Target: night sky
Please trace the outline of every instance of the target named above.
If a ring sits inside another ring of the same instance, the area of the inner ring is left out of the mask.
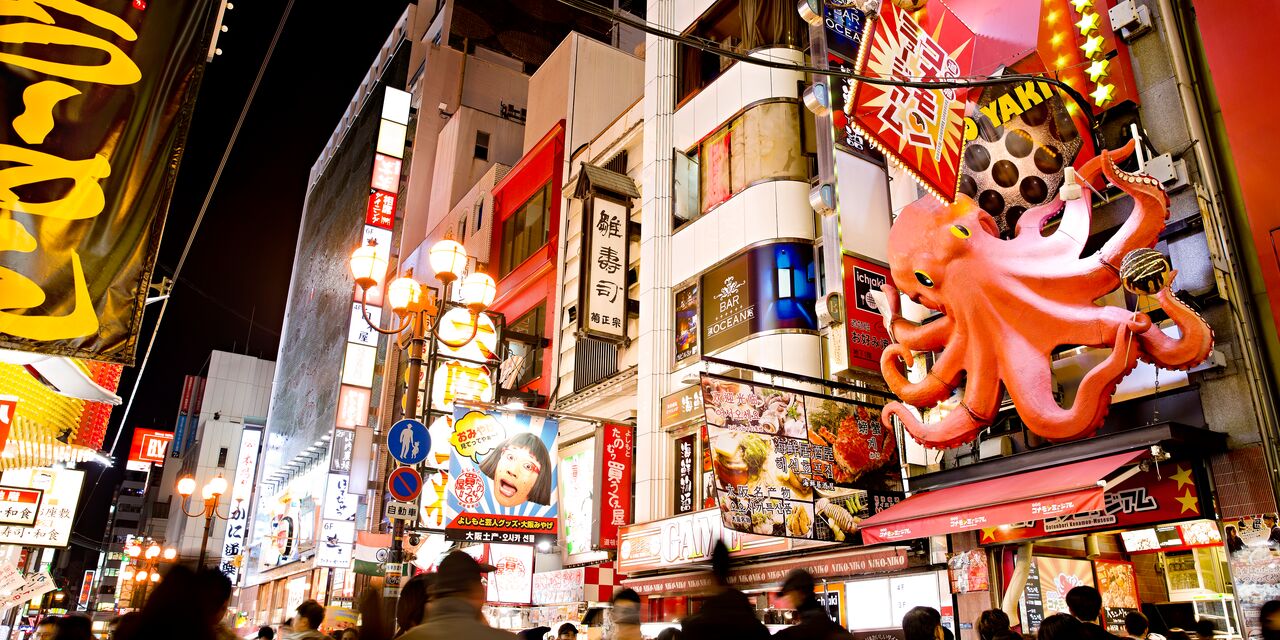
[[[79,517],[75,533],[100,541],[113,489],[129,447],[132,428],[141,426],[173,431],[184,375],[201,373],[212,350],[234,351],[275,360],[308,173],[377,53],[408,2],[397,0],[351,3],[328,0],[297,0],[177,283],[125,429],[114,452],[121,462],[104,477]],[[173,272],[235,124],[286,5],[286,0],[236,0],[224,21],[229,30],[218,39],[223,52],[206,69],[163,238],[154,281]],[[159,303],[149,306],[139,341],[137,361],[140,365],[159,311]],[[139,369],[126,367],[118,393],[127,401]],[[120,425],[124,404],[114,410],[106,447]],[[86,485],[98,484],[99,467],[91,466]]]

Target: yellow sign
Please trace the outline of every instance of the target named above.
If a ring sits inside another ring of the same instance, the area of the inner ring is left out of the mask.
[[[1001,95],[986,105],[979,107],[979,112],[988,119],[993,127],[998,127],[1015,117],[1053,97],[1052,87],[1048,83],[1029,81],[1024,84],[1014,87],[1013,91]],[[964,139],[968,141],[978,139],[978,126],[973,117],[966,117]]]

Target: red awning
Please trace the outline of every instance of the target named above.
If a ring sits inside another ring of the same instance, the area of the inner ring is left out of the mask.
[[[1121,454],[916,494],[860,523],[865,544],[897,541],[980,529],[1104,509],[1104,492],[1109,483],[1117,482],[1116,472],[1145,453],[1140,451]]]

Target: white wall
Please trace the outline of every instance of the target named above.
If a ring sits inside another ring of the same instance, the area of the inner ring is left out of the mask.
[[[440,133],[437,144],[427,227],[428,233],[437,229],[461,199],[484,175],[496,163],[511,166],[520,160],[524,126],[469,107],[460,107]],[[475,144],[477,131],[484,131],[490,134],[488,159],[475,158]]]

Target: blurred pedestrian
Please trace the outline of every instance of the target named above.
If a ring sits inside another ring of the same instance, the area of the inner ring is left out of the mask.
[[[1171,630],[1168,636],[1168,640],[1192,640],[1191,636],[1187,632],[1177,629]]]
[[[39,623],[36,625],[32,636],[32,640],[56,640],[58,633],[58,617],[54,616],[48,616],[41,619]]]
[[[433,578],[433,574],[422,573],[414,576],[402,585],[401,592],[396,609],[396,619],[399,637],[404,635],[409,630],[423,623],[425,620],[429,586]]]
[[[401,637],[405,640],[514,640],[516,636],[508,632],[489,627],[483,620],[481,611],[486,599],[486,590],[482,580],[484,574],[494,571],[494,566],[479,563],[469,555],[460,551],[453,551],[440,562],[434,581],[430,582],[426,618],[430,623],[417,626]]]
[[[1062,613],[1058,613],[1047,617],[1041,623],[1037,636],[1037,640],[1080,640],[1088,637],[1085,623],[1070,615]]]
[[[269,625],[260,627],[256,636],[255,635],[255,640],[274,640],[275,636],[275,631]]]
[[[516,635],[523,640],[545,640],[545,636],[551,631],[550,627],[544,626],[539,626],[524,630]]]
[[[578,632],[577,626],[570,622],[566,622],[561,625],[557,631],[556,640],[577,640]]]
[[[232,640],[236,635],[222,623],[232,594],[232,586],[228,577],[213,569],[203,569],[197,572],[182,566],[175,566],[168,569],[160,583],[153,589],[138,616],[122,618],[115,637],[121,640],[167,640],[180,637],[184,640]]]
[[[336,635],[336,640],[360,640],[360,635],[358,630],[354,628],[345,628],[338,631]]]
[[[1216,626],[1213,621],[1206,618],[1200,618],[1195,625],[1195,640],[1212,640],[1215,636]]]
[[[140,614],[136,611],[123,614],[108,621],[107,625],[108,629],[107,636],[108,640],[117,640],[119,637],[119,629],[126,621],[136,619]]]
[[[773,637],[783,640],[851,640],[852,636],[847,631],[831,620],[826,610],[818,601],[815,594],[815,583],[811,574],[803,569],[797,569],[788,573],[778,594],[788,607],[796,611],[798,623],[776,633]]]
[[[1070,613],[1083,624],[1080,638],[1087,640],[1123,640],[1107,631],[1101,626],[1102,599],[1098,590],[1090,586],[1078,586],[1068,591],[1065,599]]]
[[[755,608],[744,594],[729,585],[730,558],[727,547],[722,540],[718,540],[711,555],[714,592],[704,603],[700,611],[682,622],[682,639],[687,640],[705,640],[727,638],[735,640],[762,640],[769,637],[768,629],[756,618]]]
[[[902,624],[905,640],[943,640],[944,636],[940,613],[935,609],[928,607],[915,607],[907,612],[903,617]]]
[[[1276,547],[1280,546],[1280,526],[1277,525],[1277,517],[1274,513],[1263,516],[1264,525],[1269,531],[1268,542],[1271,547]]]
[[[1011,623],[1007,614],[1002,609],[990,609],[981,614],[976,624],[976,628],[980,640],[1021,640],[1021,636],[1011,631]]]
[[[1166,640],[1164,636],[1160,634],[1150,632],[1149,623],[1147,618],[1143,613],[1136,611],[1132,611],[1126,615],[1124,623],[1126,631],[1126,637],[1135,640]]]
[[[289,636],[289,640],[334,640],[328,636],[320,632],[320,625],[324,623],[324,606],[314,600],[304,600],[296,610],[297,615],[293,619],[293,635]]]
[[[640,596],[632,589],[627,588],[617,591],[611,599],[612,611],[612,634],[610,640],[641,640],[642,636],[640,629]]]
[[[383,610],[383,601],[380,587],[368,587],[362,590],[357,601],[357,610],[359,614],[360,624],[359,630],[362,640],[391,640],[394,635],[394,620],[386,620],[386,615]]]
[[[87,617],[76,615],[66,615],[57,619],[56,625],[57,629],[56,640],[94,640],[91,622]]]
[[[668,627],[664,629],[657,635],[656,640],[681,640],[681,630],[676,627]]]
[[[1260,610],[1259,619],[1259,626],[1261,630],[1263,640],[1280,640],[1280,600],[1272,600],[1263,604]]]

